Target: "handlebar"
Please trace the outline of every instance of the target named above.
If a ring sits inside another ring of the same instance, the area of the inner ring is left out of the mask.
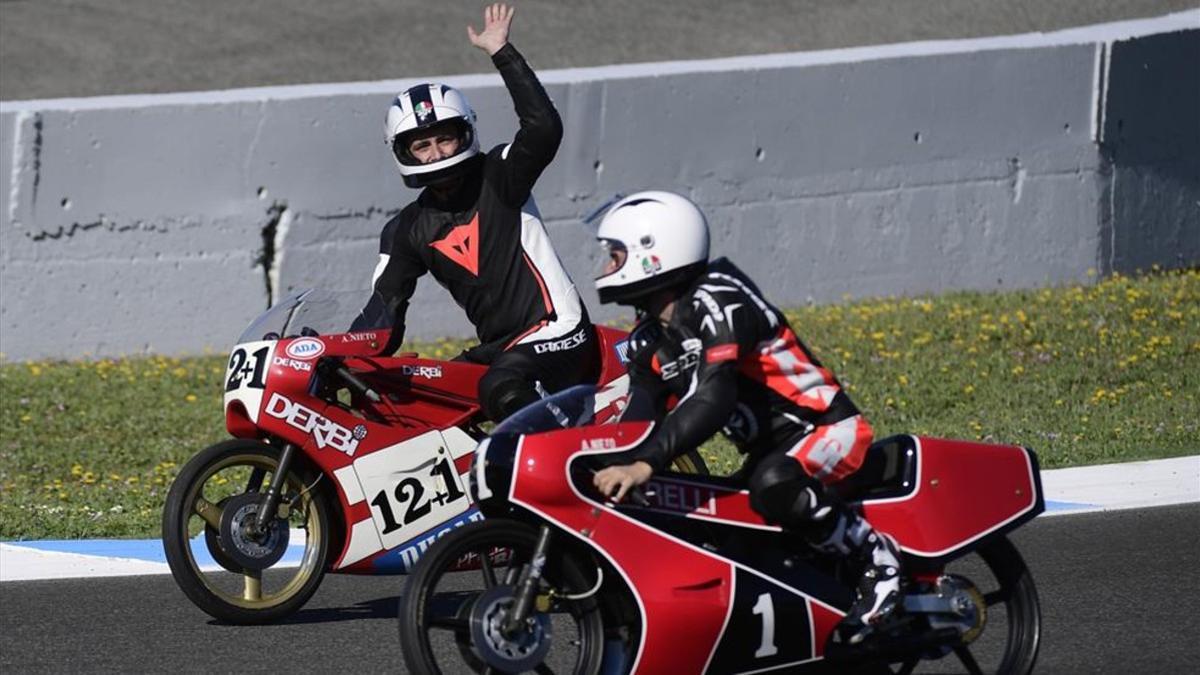
[[[327,357],[320,360],[318,369],[335,375],[347,384],[350,388],[375,403],[382,402],[382,397],[368,385],[355,375],[336,357]]]

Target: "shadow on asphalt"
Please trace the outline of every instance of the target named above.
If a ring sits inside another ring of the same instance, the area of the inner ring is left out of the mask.
[[[376,619],[395,620],[397,616],[397,610],[399,599],[396,595],[360,602],[350,606],[340,607],[303,608],[287,618],[268,624],[260,625],[255,628],[265,628],[328,623]],[[236,627],[236,625],[210,618],[207,624],[211,626]]]

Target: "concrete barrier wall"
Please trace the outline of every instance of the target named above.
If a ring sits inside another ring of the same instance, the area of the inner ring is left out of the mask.
[[[682,191],[701,203],[713,224],[715,253],[728,255],[752,272],[775,302],[788,305],[858,296],[1034,286],[1087,279],[1088,272],[1200,263],[1200,128],[1194,73],[1200,41],[1200,12],[1049,34],[728,59],[543,72],[542,76],[566,123],[565,143],[535,192],[552,238],[598,320],[620,314],[597,305],[589,281],[596,250],[580,218],[614,193],[652,187]],[[374,265],[381,226],[415,194],[403,188],[382,140],[382,116],[392,95],[413,81],[386,82],[0,104],[0,349],[8,359],[226,350],[250,319],[283,293],[308,286],[366,290]],[[476,106],[485,143],[506,142],[517,124],[498,76],[453,77]],[[436,282],[424,280],[409,311],[410,336],[470,335],[470,328]]]

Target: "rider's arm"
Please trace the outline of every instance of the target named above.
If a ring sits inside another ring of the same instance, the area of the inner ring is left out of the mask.
[[[361,330],[374,327],[391,326],[392,330],[387,351],[394,351],[402,342],[405,330],[405,317],[409,302],[415,290],[417,279],[426,272],[426,267],[414,250],[406,233],[411,229],[400,224],[408,221],[405,216],[407,209],[384,226],[380,244],[380,259],[375,269],[372,285],[373,292],[366,305],[352,325],[351,330]]]
[[[656,471],[661,470],[678,455],[696,448],[724,427],[737,405],[737,365],[739,356],[750,352],[758,341],[759,327],[746,297],[734,289],[726,287],[709,291],[702,287],[681,301],[677,310],[682,321],[701,341],[701,352],[686,393],[649,440],[634,453],[638,459],[646,462]]]
[[[714,435],[723,427],[735,408],[737,397],[736,367],[731,360],[714,363],[702,362],[693,374],[688,393],[662,422],[649,441],[640,446],[632,455],[638,460],[645,461],[656,472],[662,470],[678,455],[697,447]]]
[[[493,62],[499,71],[512,98],[520,126],[512,143],[503,150],[501,155],[505,178],[504,199],[511,205],[519,206],[526,201],[537,179],[554,158],[563,135],[563,125],[557,110],[531,68],[513,45],[509,43],[492,55]]]

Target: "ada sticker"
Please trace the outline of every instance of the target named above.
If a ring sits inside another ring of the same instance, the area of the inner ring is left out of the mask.
[[[285,351],[288,356],[297,359],[312,359],[320,356],[324,351],[324,345],[321,341],[314,338],[306,337],[295,340],[289,344]]]

